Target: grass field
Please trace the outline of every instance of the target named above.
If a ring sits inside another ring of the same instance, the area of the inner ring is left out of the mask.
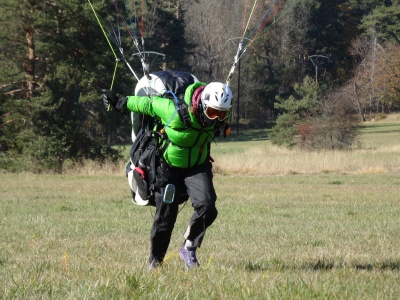
[[[274,148],[265,137],[265,131],[255,131],[232,137],[232,141],[218,143],[214,148],[219,217],[207,233],[203,246],[197,253],[202,267],[187,272],[178,257],[182,236],[192,211],[189,204],[180,212],[165,264],[162,269],[149,273],[146,268],[153,208],[135,206],[129,201],[127,183],[122,171],[112,168],[93,171],[89,168],[61,176],[22,174],[0,174],[0,299],[398,299],[400,294],[400,160],[400,118],[392,116],[382,121],[366,124],[360,138],[361,146],[353,151],[312,153]]]

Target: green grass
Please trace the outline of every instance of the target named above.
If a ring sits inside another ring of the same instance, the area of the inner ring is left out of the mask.
[[[255,177],[242,177],[216,176],[215,183],[219,197],[218,201],[219,217],[208,232],[203,246],[198,252],[201,268],[187,273],[178,257],[178,250],[182,242],[182,234],[192,211],[189,204],[180,213],[165,265],[162,270],[150,273],[145,269],[148,255],[149,237],[153,208],[135,206],[128,201],[125,178],[114,176],[55,176],[20,174],[1,174],[0,178],[1,216],[0,265],[1,299],[242,299],[338,299],[396,299],[400,293],[400,257],[398,243],[400,239],[400,204],[398,200],[400,181],[398,174],[337,175],[330,174],[309,176],[303,175]]]
[[[396,145],[399,145],[400,135],[400,122],[385,122],[381,121],[383,122],[370,123],[364,126],[361,131],[362,132],[361,141],[364,147],[368,148],[371,147],[385,146],[388,147]]]
[[[149,273],[146,268],[149,249],[149,236],[154,208],[134,206],[130,201],[127,182],[123,174],[83,175],[71,174],[62,176],[22,174],[0,174],[0,299],[398,299],[400,292],[400,208],[399,195],[400,185],[399,160],[392,162],[396,166],[385,172],[299,172],[295,166],[287,166],[294,171],[286,175],[257,174],[232,176],[217,172],[215,183],[218,195],[219,216],[207,233],[203,246],[197,253],[202,267],[186,272],[177,254],[183,240],[182,234],[193,211],[189,203],[180,212],[165,263],[162,269]],[[400,139],[395,140],[399,123],[392,128],[388,120],[364,128],[362,137],[370,146],[360,154],[371,152],[376,157],[385,156],[384,147],[397,147]],[[268,141],[256,139],[251,141],[238,141],[219,143],[214,149],[222,148],[219,159],[241,148],[245,157],[249,143],[262,149]],[[366,158],[363,162],[368,167],[375,167],[376,160]],[[303,153],[281,151],[282,156],[300,155],[304,159]],[[323,159],[324,154],[312,156],[314,160]],[[376,142],[378,135],[383,140]]]

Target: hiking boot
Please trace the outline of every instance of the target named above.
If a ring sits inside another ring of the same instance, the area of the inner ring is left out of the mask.
[[[196,252],[196,247],[192,246],[189,246],[185,247],[185,245],[183,245],[179,253],[180,258],[185,262],[185,266],[187,270],[188,269],[199,266],[199,262],[197,260],[195,250]]]

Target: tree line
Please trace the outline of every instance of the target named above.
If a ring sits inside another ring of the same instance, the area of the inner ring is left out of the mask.
[[[315,149],[324,148],[342,149],[352,145],[359,123],[379,114],[400,111],[400,87],[400,0],[376,0],[274,0],[260,1],[252,8],[254,1],[236,0],[159,1],[155,0],[136,1],[74,0],[4,0],[0,9],[0,73],[0,168],[10,170],[51,171],[61,173],[66,163],[82,163],[86,158],[101,162],[107,159],[118,160],[120,153],[111,146],[120,143],[129,143],[130,118],[106,111],[101,100],[101,88],[111,88],[121,95],[133,94],[136,79],[125,65],[124,60],[141,76],[142,63],[134,54],[138,52],[122,22],[129,19],[129,26],[139,28],[145,42],[145,49],[163,55],[149,54],[146,61],[151,70],[171,69],[190,71],[203,81],[225,81],[232,66],[240,39],[246,26],[251,30],[267,11],[281,5],[277,14],[268,23],[247,49],[235,71],[230,84],[236,96],[231,120],[234,126],[255,128],[275,124],[271,138],[277,144]],[[108,43],[91,8],[91,2],[119,58],[115,59]],[[123,57],[116,44],[115,39],[123,45]]]

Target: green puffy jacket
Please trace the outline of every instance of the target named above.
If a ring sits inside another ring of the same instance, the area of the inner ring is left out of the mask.
[[[171,166],[181,168],[187,168],[204,163],[209,158],[210,148],[210,144],[214,137],[214,129],[210,126],[202,127],[194,115],[189,111],[191,123],[191,128],[187,128],[180,118],[176,110],[174,101],[170,99],[157,96],[128,96],[127,108],[131,111],[152,116],[160,120],[165,127],[165,131],[170,141],[168,146],[164,153],[164,158]],[[197,82],[188,87],[185,92],[184,100],[189,107],[191,106],[191,99],[196,89],[201,86],[205,86],[205,83]]]

